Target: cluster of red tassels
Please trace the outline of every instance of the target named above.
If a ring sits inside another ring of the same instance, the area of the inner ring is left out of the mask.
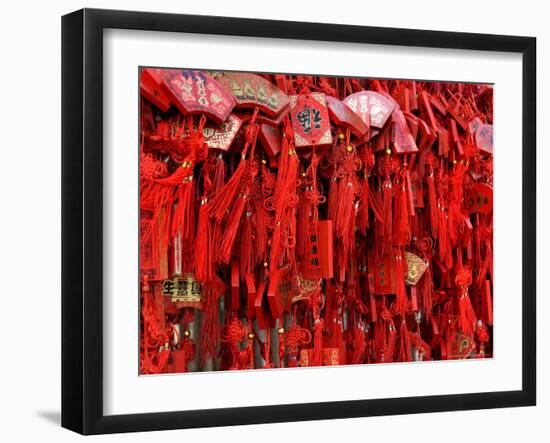
[[[140,268],[141,288],[140,369],[142,374],[195,371],[356,364],[492,357],[492,203],[493,155],[492,136],[493,102],[491,85],[177,70],[143,69],[141,73],[140,214]]]

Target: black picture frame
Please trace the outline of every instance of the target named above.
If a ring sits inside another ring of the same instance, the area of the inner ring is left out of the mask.
[[[84,9],[62,17],[62,426],[83,434],[94,434],[342,418],[536,405],[536,395],[536,38],[526,37],[292,22],[238,18]],[[522,390],[511,391],[330,402],[118,415],[103,415],[103,274],[103,110],[103,31],[108,28],[309,40],[505,52],[521,54],[523,71],[522,208]]]

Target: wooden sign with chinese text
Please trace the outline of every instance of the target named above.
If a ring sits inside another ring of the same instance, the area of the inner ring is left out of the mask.
[[[368,99],[369,106],[370,120],[370,125],[380,129],[384,126],[390,116],[392,112],[396,106],[393,102],[386,97],[376,92],[372,91],[363,91],[362,94],[365,94]]]
[[[488,155],[493,155],[493,125],[487,124],[480,124],[476,130],[475,134],[475,138],[476,144],[480,151]]]
[[[418,151],[415,141],[410,131],[403,113],[400,109],[396,108],[392,112],[392,118],[393,122],[392,131],[392,140],[395,151],[399,154],[413,153]]]
[[[310,93],[301,95],[291,96],[291,120],[295,135],[295,147],[299,148],[328,145],[332,143],[332,139],[329,116],[325,94],[321,93]]]
[[[233,96],[236,101],[238,107],[245,108],[258,108],[263,112],[272,117],[278,115],[288,105],[289,101],[288,97],[276,86],[259,75],[250,73],[216,72],[211,72],[212,76]]]
[[[366,91],[362,91],[350,95],[346,97],[342,102],[349,107],[353,112],[355,112],[367,127],[369,127],[371,123],[370,120],[370,103],[369,105],[370,98],[370,94]]]
[[[232,113],[229,116],[227,120],[217,126],[211,125],[204,126],[203,133],[205,142],[211,150],[212,149],[227,152],[235,138],[242,124],[241,119],[236,115]]]
[[[218,123],[224,122],[227,118],[236,104],[235,100],[232,95],[227,92],[222,85],[207,74],[201,71],[168,69],[170,70],[161,70],[163,76],[164,84],[170,96],[172,101],[183,114],[204,114]]]

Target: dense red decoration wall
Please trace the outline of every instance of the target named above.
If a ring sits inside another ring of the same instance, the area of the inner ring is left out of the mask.
[[[479,358],[492,357],[492,264],[493,94],[491,85],[435,82],[175,70],[145,69],[141,71],[140,218],[140,258],[141,300],[140,369],[143,374],[154,373]]]

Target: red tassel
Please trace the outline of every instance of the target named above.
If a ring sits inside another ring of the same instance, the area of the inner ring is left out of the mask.
[[[471,303],[471,301],[467,291],[465,291],[460,295],[459,302],[459,328],[464,334],[468,335],[472,335],[475,330],[475,326],[477,323],[477,319]]]
[[[243,280],[247,274],[252,274],[256,260],[255,259],[255,251],[253,243],[252,226],[252,213],[250,210],[250,203],[246,209],[246,211],[240,238],[240,254],[239,259],[240,273]]]
[[[407,307],[407,303],[406,288],[405,283],[406,263],[404,255],[402,251],[398,251],[395,260],[396,286],[396,305],[397,309],[401,316],[404,316]]]
[[[404,182],[399,187],[395,201],[394,222],[395,229],[394,236],[394,244],[403,247],[409,242],[411,236],[410,233],[409,212],[408,207],[408,200]]]
[[[391,179],[387,177],[383,185],[383,205],[382,210],[383,226],[382,237],[381,241],[382,253],[390,252],[392,244],[392,233],[393,229],[392,222],[392,186]]]
[[[314,326],[313,348],[312,357],[312,366],[322,366],[322,359],[323,337],[323,319],[316,319]]]
[[[199,212],[197,234],[195,241],[195,246],[194,250],[195,256],[195,276],[198,281],[205,282],[211,281],[213,276],[213,268],[212,270],[213,259],[212,246],[213,248],[212,229],[210,221],[210,207],[207,203],[203,203],[200,208]]]
[[[408,329],[405,320],[402,320],[400,328],[400,340],[399,361],[404,362],[408,362],[412,361],[411,348],[411,342]]]
[[[189,172],[188,168],[178,167],[173,174],[168,177],[159,179],[148,179],[142,177],[140,185],[140,208],[150,208],[154,211],[151,221],[151,227],[158,221],[160,213],[164,208],[166,211],[166,223],[167,227],[171,227],[171,220],[172,206],[176,198],[175,191],[185,178],[189,176]],[[144,239],[147,239],[150,231],[144,234]],[[167,228],[165,231],[167,235],[171,232]],[[165,239],[166,243],[168,243],[168,239]]]
[[[339,180],[337,197],[336,210],[334,216],[335,230],[337,238],[341,239],[345,238],[352,220],[354,198],[355,192],[352,182],[346,179]]]
[[[266,210],[261,199],[255,199],[254,204],[255,212],[254,210],[255,230],[255,258],[254,265],[267,261],[267,246],[268,242],[267,221],[267,215]]]
[[[428,195],[430,222],[431,233],[434,238],[437,238],[438,231],[439,209],[437,206],[434,176],[432,171],[428,176],[426,180],[427,181]]]
[[[275,191],[273,200],[273,204],[275,211],[275,225],[272,236],[270,263],[270,274],[281,265],[280,260],[283,254],[286,249],[288,265],[292,265],[294,254],[290,255],[290,249],[294,249],[296,241],[283,243],[283,231],[287,237],[284,240],[288,240],[288,235],[295,239],[295,207],[297,202],[296,189],[296,184],[299,164],[299,160],[295,150],[288,141],[291,135],[287,134],[283,140],[281,156],[281,162],[279,166]]]
[[[204,312],[201,325],[201,334],[200,357],[201,366],[203,366],[207,360],[215,358],[217,354],[218,343],[218,339],[221,330],[219,314],[219,305],[218,301],[219,297],[219,293],[209,288],[206,292],[206,300]]]
[[[217,258],[220,263],[228,264],[230,260],[233,247],[246,203],[248,197],[243,195],[238,198],[237,199],[231,211],[222,239]]]
[[[177,194],[176,206],[173,212],[170,234],[172,239],[181,233],[183,243],[193,242],[195,230],[195,183],[193,179],[192,164],[188,164],[181,169],[187,168],[189,172],[188,174],[177,187]]]
[[[369,184],[369,180],[366,174],[364,180],[362,184],[362,190],[361,195],[359,201],[359,210],[358,214],[357,223],[358,227],[363,234],[366,234],[366,232],[369,227],[369,197],[370,191]]]
[[[241,188],[241,181],[246,171],[247,161],[244,154],[243,154],[237,168],[231,177],[223,187],[216,191],[210,201],[211,209],[211,215],[218,224],[228,215],[229,208],[234,202],[238,195],[238,193]]]
[[[429,265],[424,274],[418,283],[418,289],[421,295],[422,305],[422,311],[426,319],[430,320],[432,315],[433,297],[433,279],[431,269]]]

